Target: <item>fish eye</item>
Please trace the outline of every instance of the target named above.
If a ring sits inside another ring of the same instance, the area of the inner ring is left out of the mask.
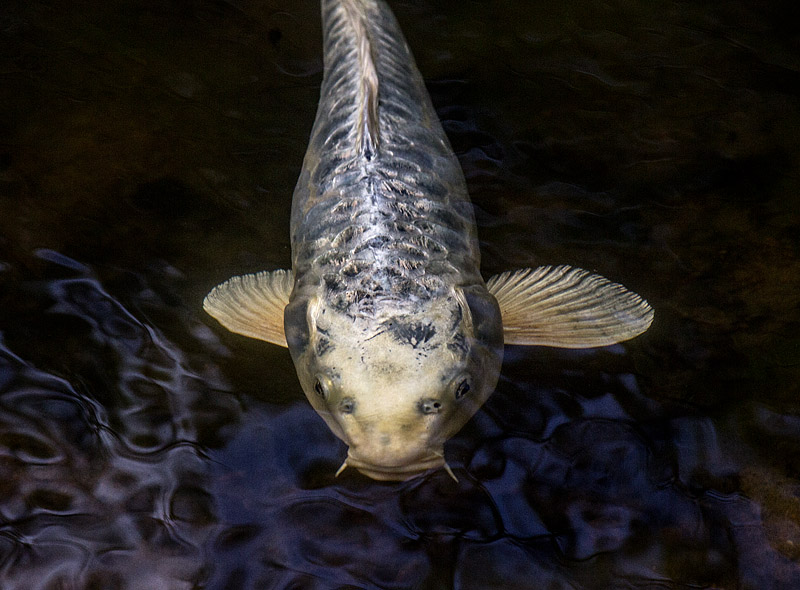
[[[334,389],[334,384],[333,380],[330,376],[320,372],[316,377],[313,387],[313,391],[323,400],[328,401],[331,393]]]
[[[470,391],[470,385],[467,379],[462,379],[458,385],[455,392],[455,397],[457,400],[460,399]]]

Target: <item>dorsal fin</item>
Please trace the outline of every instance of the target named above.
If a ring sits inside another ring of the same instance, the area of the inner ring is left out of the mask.
[[[357,116],[358,120],[357,139],[359,153],[368,159],[372,159],[377,153],[379,148],[379,129],[378,106],[379,81],[373,55],[372,41],[367,25],[367,15],[365,3],[361,0],[342,0],[342,6],[349,22],[353,29],[357,50],[359,73],[359,89],[357,103]]]

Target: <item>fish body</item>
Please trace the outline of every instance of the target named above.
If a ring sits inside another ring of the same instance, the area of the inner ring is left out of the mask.
[[[463,176],[394,16],[384,2],[369,0],[322,1],[325,72],[315,124],[293,200],[291,232],[295,285],[284,317],[287,340],[301,380],[313,404],[335,433],[349,444],[348,463],[375,477],[394,477],[443,465],[443,442],[458,429],[492,391],[499,373],[503,344],[500,310],[481,277],[476,227]],[[484,334],[474,332],[475,323],[485,327]],[[456,389],[469,390],[457,401]]]
[[[322,0],[324,75],[316,118],[293,198],[291,218],[292,270],[235,277],[214,289],[203,303],[206,310],[232,331],[288,346],[306,396],[334,433],[348,445],[347,465],[375,479],[404,479],[445,466],[443,443],[464,425],[493,391],[499,375],[504,342],[579,347],[609,344],[635,336],[649,326],[653,312],[640,297],[597,275],[563,266],[505,273],[483,282],[476,226],[463,174],[441,126],[407,44],[390,9],[383,0]]]

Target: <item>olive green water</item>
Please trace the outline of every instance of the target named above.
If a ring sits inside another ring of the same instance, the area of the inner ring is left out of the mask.
[[[460,483],[440,473],[402,484],[375,483],[354,472],[332,477],[346,453],[303,398],[287,351],[226,333],[200,310],[204,293],[230,275],[289,266],[288,212],[318,97],[321,69],[320,15],[315,1],[5,1],[0,8],[0,586],[1,590],[368,589],[800,589],[800,12],[791,2],[529,2],[392,2],[466,175],[478,215],[486,275],[523,266],[566,263],[594,270],[646,296],[657,313],[652,330],[629,344],[582,352],[508,347],[500,385],[484,409],[445,449]]]

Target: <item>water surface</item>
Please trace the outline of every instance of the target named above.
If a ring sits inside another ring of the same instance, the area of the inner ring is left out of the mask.
[[[0,589],[77,589],[595,589],[666,588],[785,589],[800,587],[800,134],[800,47],[794,3],[698,2],[392,2],[465,172],[478,215],[485,275],[529,265],[568,263],[601,273],[647,297],[657,312],[652,330],[631,343],[582,352],[508,346],[500,386],[484,408],[445,448],[459,483],[440,473],[403,483],[378,483],[351,471],[332,477],[346,453],[302,396],[287,351],[225,332],[200,310],[204,293],[230,275],[289,266],[289,201],[314,116],[322,74],[317,2],[176,0],[77,1],[7,0],[0,12]]]

